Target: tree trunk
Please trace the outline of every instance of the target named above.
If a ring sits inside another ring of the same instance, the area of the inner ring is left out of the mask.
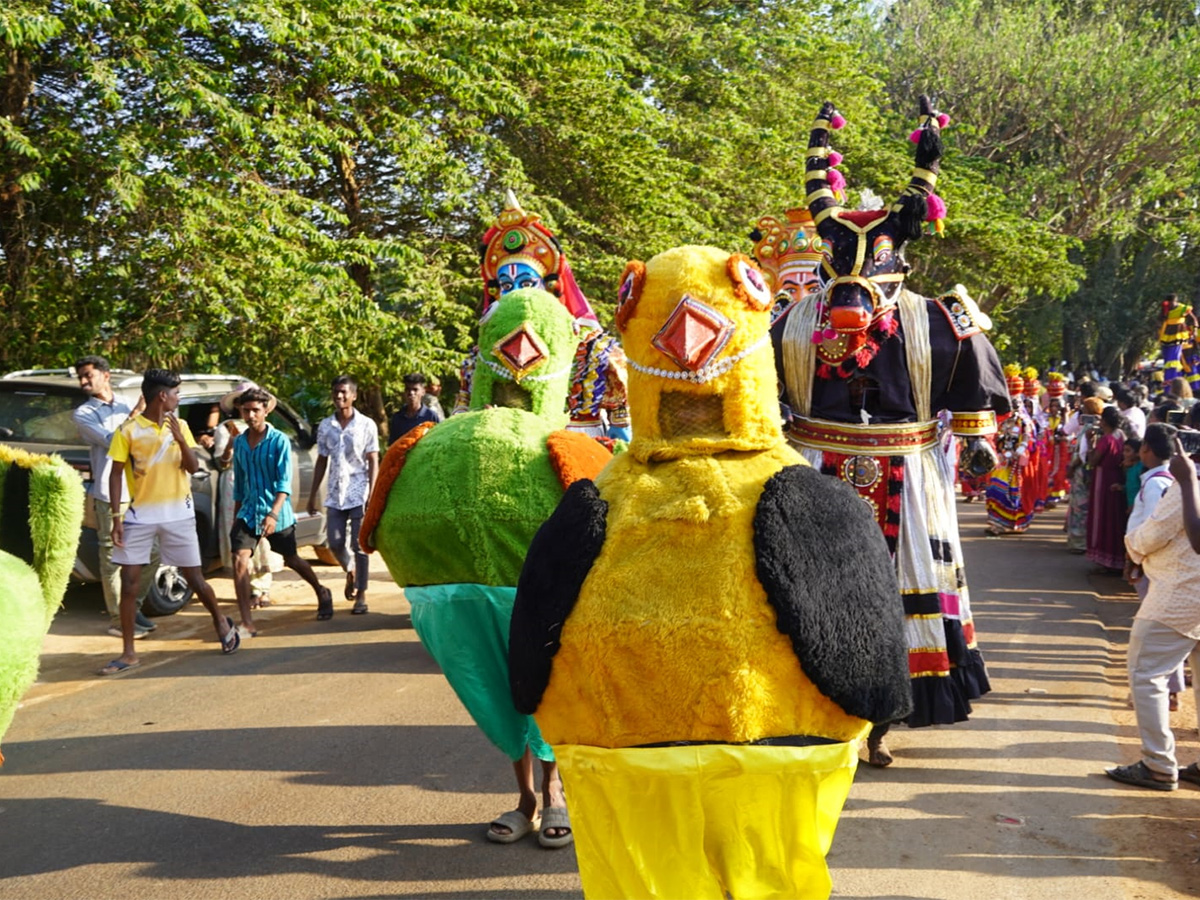
[[[349,223],[348,233],[352,238],[363,232],[363,215],[360,187],[355,175],[356,164],[352,156],[339,150],[334,152],[334,161],[338,172],[341,198]],[[365,296],[373,297],[373,286],[370,266],[361,263],[354,262],[347,264],[347,272]]]

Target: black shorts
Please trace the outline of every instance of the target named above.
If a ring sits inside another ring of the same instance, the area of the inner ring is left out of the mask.
[[[230,542],[231,552],[236,555],[240,550],[253,551],[261,537],[252,532],[243,519],[236,518],[230,534]],[[271,550],[285,557],[297,555],[297,546],[295,536],[295,526],[293,525],[281,531],[276,531],[265,537]]]

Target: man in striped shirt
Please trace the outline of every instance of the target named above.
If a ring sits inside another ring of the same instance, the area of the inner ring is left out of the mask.
[[[282,556],[286,565],[298,573],[315,591],[318,601],[318,619],[329,619],[333,612],[331,591],[321,585],[311,566],[298,555],[295,534],[295,516],[289,499],[292,482],[291,446],[287,437],[266,421],[271,396],[261,389],[253,388],[238,396],[237,404],[248,427],[233,442],[234,486],[234,522],[229,539],[234,559],[235,588],[242,619],[242,633],[251,637],[257,634],[252,612],[249,570],[251,558],[259,540],[266,539],[272,550]]]

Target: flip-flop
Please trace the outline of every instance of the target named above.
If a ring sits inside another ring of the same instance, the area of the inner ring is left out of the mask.
[[[496,843],[509,844],[520,840],[537,829],[537,819],[531,820],[518,810],[510,810],[492,820],[486,833],[488,840]],[[509,828],[508,834],[494,831],[490,826],[498,826]]]
[[[544,807],[542,811],[541,824],[538,836],[538,842],[543,848],[554,849],[566,846],[573,842],[573,834],[567,809],[563,807]],[[556,836],[549,836],[546,832],[550,829],[555,829],[567,832]]]
[[[221,645],[222,653],[227,655],[236,652],[240,645],[240,635],[231,617],[225,616],[229,629],[224,637],[218,634]]]
[[[355,615],[360,615],[368,613],[369,609],[368,605],[364,602],[356,603],[354,607],[352,608],[351,613]]]
[[[316,619],[322,621],[331,619],[334,613],[333,608],[331,592],[323,586],[318,593],[318,609]]]
[[[102,676],[109,676],[118,675],[140,666],[140,661],[128,663],[118,658],[113,660],[97,671],[97,675]]]

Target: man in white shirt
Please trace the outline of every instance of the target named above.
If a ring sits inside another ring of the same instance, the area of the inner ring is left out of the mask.
[[[1156,790],[1175,791],[1179,779],[1200,784],[1200,765],[1194,762],[1182,769],[1178,765],[1169,717],[1168,680],[1190,655],[1194,672],[1200,670],[1200,554],[1194,552],[1185,523],[1184,494],[1195,508],[1196,474],[1190,463],[1183,460],[1177,465],[1173,456],[1169,469],[1181,483],[1171,483],[1153,511],[1133,532],[1126,535],[1126,548],[1134,563],[1142,567],[1149,581],[1148,590],[1131,627],[1128,651],[1128,671],[1141,743],[1142,759],[1134,764],[1110,768],[1105,772],[1116,781]]]
[[[73,419],[81,438],[89,447],[91,481],[89,497],[97,522],[99,574],[105,604],[110,618],[108,633],[116,637],[122,637],[119,612],[120,592],[120,567],[112,561],[112,526],[114,514],[110,504],[108,488],[111,465],[108,452],[113,435],[121,425],[143,411],[145,404],[141,395],[134,407],[116,397],[111,385],[110,363],[102,356],[88,355],[75,362],[75,370],[81,390],[90,398],[74,410]],[[156,547],[149,564],[144,571],[138,588],[134,638],[142,638],[158,627],[140,611],[159,563]],[[122,482],[122,496],[117,517],[123,517],[129,502],[128,485]]]
[[[1140,477],[1140,488],[1127,521],[1126,534],[1132,534],[1147,519],[1152,515],[1158,503],[1174,480],[1168,468],[1172,442],[1177,430],[1172,426],[1159,423],[1148,424],[1138,452],[1144,469]]]
[[[379,444],[378,427],[375,422],[353,408],[358,386],[351,376],[341,375],[332,380],[331,391],[335,413],[320,423],[317,435],[318,458],[307,508],[310,515],[316,515],[319,489],[328,470],[329,478],[325,504],[328,544],[347,574],[344,598],[354,601],[353,614],[367,613],[368,557],[359,544],[359,532],[366,504],[376,481],[379,463]]]

